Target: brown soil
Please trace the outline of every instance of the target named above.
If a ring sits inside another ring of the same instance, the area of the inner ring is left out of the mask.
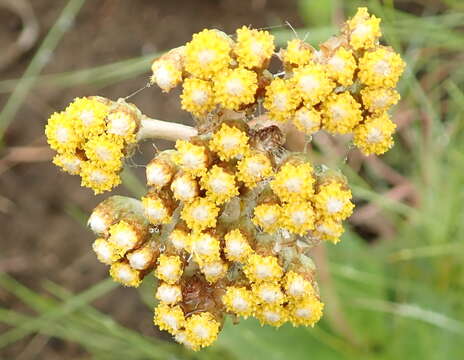
[[[86,214],[108,194],[96,197],[88,190],[80,187],[78,179],[61,173],[50,161],[15,164],[0,174],[0,272],[6,272],[33,289],[40,291],[42,280],[50,279],[73,291],[80,291],[106,277],[106,268],[98,263],[90,248],[94,236],[71,215],[76,207]],[[255,27],[262,27],[289,22],[296,26],[302,25],[296,9],[296,1],[284,0],[180,0],[176,1],[154,0],[103,0],[87,2],[79,14],[75,23],[65,35],[42,73],[54,73],[86,68],[138,56],[155,51],[172,48],[188,41],[191,34],[205,28],[215,27],[231,33],[239,26],[249,24]],[[61,109],[75,97],[96,94],[115,99],[129,94],[146,82],[147,75],[103,88],[87,85],[64,90],[51,87],[31,91],[4,138],[5,147],[0,150],[0,162],[11,146],[32,146],[45,145],[43,129],[49,114],[56,109]],[[136,291],[129,289],[119,289],[97,303],[104,312],[110,314],[122,323],[148,334],[155,334],[151,321],[151,312],[142,303]],[[32,356],[26,349],[31,337],[0,352],[1,357],[19,359],[56,359],[86,357],[84,351],[76,345],[48,339]],[[189,123],[189,116],[180,110],[175,96],[168,98],[154,88],[143,91],[132,99],[144,112],[158,118]],[[41,40],[55,21],[65,2],[60,0],[29,0],[40,23]],[[0,49],[6,48],[15,38],[21,27],[20,20],[0,7]],[[19,78],[34,54],[32,50],[0,74],[1,79]],[[12,308],[21,308],[15,298],[0,289],[0,305]],[[135,161],[140,164],[146,163],[152,154],[151,146],[145,145]],[[0,94],[0,109],[5,103],[9,95]],[[120,187],[116,193],[129,193]]]

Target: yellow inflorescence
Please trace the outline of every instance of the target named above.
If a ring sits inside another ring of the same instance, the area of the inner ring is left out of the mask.
[[[354,50],[367,49],[374,47],[377,43],[381,35],[380,26],[380,19],[374,16],[370,16],[367,9],[363,7],[364,8],[359,8],[355,16],[347,22],[347,26],[349,31],[349,38],[350,44]]]
[[[169,284],[175,284],[179,280],[181,276],[183,271],[182,262],[179,256],[169,256],[162,254],[158,259],[158,266],[156,270],[155,275],[158,279],[162,280]]]
[[[282,60],[284,64],[288,64],[294,66],[303,66],[308,64],[313,57],[313,53],[312,49],[308,44],[303,41],[299,39],[294,39],[287,42],[287,47],[282,50]]]
[[[274,37],[267,32],[253,29],[244,26],[237,30],[237,41],[233,51],[236,54],[238,62],[241,66],[252,69],[253,68],[261,68],[269,61],[273,53],[275,47],[274,44]]]
[[[254,313],[256,306],[256,301],[255,297],[252,292],[244,287],[239,287],[231,286],[226,289],[226,294],[222,297],[222,301],[227,310],[233,313],[246,318],[250,316]]]
[[[301,200],[308,200],[312,195],[314,191],[313,188],[314,179],[312,166],[308,163],[304,163],[296,165],[287,162],[277,173],[271,183],[271,188],[279,197],[282,201]]]
[[[263,256],[256,254],[252,254],[249,258],[246,264],[243,269],[248,279],[252,282],[258,282],[256,283],[267,281],[267,282],[276,281],[280,280],[283,271],[281,267],[278,262],[277,258],[273,256]]]
[[[337,81],[340,85],[347,86],[351,85],[353,82],[354,73],[356,69],[356,61],[351,50],[340,47],[335,53],[327,62],[328,71],[329,75],[333,80]]]
[[[228,232],[224,237],[225,243],[224,250],[226,258],[231,261],[244,263],[249,257],[253,252],[253,250],[250,245],[245,235],[238,229],[235,229]]]
[[[304,325],[305,326],[314,326],[315,323],[319,321],[322,316],[322,312],[324,307],[324,304],[314,297],[308,297],[290,304],[289,309],[289,317],[294,326]]]
[[[387,113],[382,114],[369,118],[362,124],[355,128],[354,135],[354,144],[366,155],[375,154],[379,155],[384,153],[390,149],[393,145],[393,140],[392,135],[395,130],[396,126],[390,119]]]
[[[237,166],[238,171],[237,175],[237,179],[244,182],[247,187],[251,188],[255,187],[257,183],[271,176],[273,173],[272,165],[269,159],[264,153],[260,152],[254,152],[247,155],[241,160],[239,162]]]
[[[388,110],[392,106],[396,104],[400,99],[400,95],[396,90],[389,88],[371,88],[367,87],[359,91],[362,97],[362,101],[365,108],[372,113],[380,113]]]
[[[391,88],[395,87],[399,79],[405,68],[405,64],[401,58],[400,55],[387,48],[378,48],[378,49],[368,52],[359,60],[359,78],[362,83],[368,86],[377,87]]]
[[[216,340],[219,330],[220,325],[213,315],[207,312],[192,315],[186,322],[185,327],[188,342],[192,345],[193,349],[197,349],[201,347],[209,346]]]
[[[298,130],[303,132],[308,135],[310,135],[320,130],[321,126],[321,113],[313,108],[308,108],[304,106],[297,110],[294,116],[293,121]]]
[[[182,103],[182,109],[188,111],[194,115],[199,117],[204,115],[213,110],[215,106],[215,99],[212,84],[210,81],[194,78],[189,78],[184,81],[183,86],[183,91],[181,95]]]
[[[117,282],[129,287],[138,287],[141,282],[141,277],[139,272],[131,267],[130,265],[124,262],[116,262],[111,265],[110,270],[110,276]]]
[[[340,183],[333,181],[329,183],[322,185],[319,189],[314,198],[314,206],[325,216],[338,220],[343,220],[350,216],[353,210],[354,206],[350,199],[352,198],[350,189],[344,189]]]
[[[231,60],[230,56],[231,46],[231,40],[223,33],[216,30],[205,30],[193,35],[192,40],[186,44],[185,53],[185,70],[194,76],[201,78],[209,79],[219,72],[227,68]]]
[[[252,220],[254,224],[261,227],[264,231],[269,233],[273,233],[279,228],[281,224],[280,222],[282,210],[279,204],[262,204],[257,206],[254,210],[254,216]]]
[[[314,228],[314,212],[310,202],[300,201],[298,202],[293,202],[284,205],[282,209],[283,215],[282,227],[283,227],[296,234],[303,235],[307,233]]]
[[[257,77],[255,72],[242,68],[235,69],[228,69],[223,71],[216,76],[214,80],[214,89],[217,102],[226,109],[234,110],[238,110],[243,106],[247,105],[255,101],[255,95],[257,88]]]
[[[217,204],[221,204],[229,200],[233,197],[238,195],[238,189],[235,182],[235,176],[229,173],[222,168],[216,165],[214,165],[202,178],[200,183],[202,187],[206,192],[207,197],[213,201]]]
[[[82,185],[93,189],[96,194],[110,190],[120,183],[119,173],[122,169],[124,156],[126,156],[135,140],[135,134],[138,128],[138,112],[123,101],[114,102],[100,97],[90,97],[88,98],[77,98],[68,106],[64,112],[54,113],[49,119],[45,129],[47,140],[51,147],[58,152],[54,159],[54,163],[65,171],[73,175],[80,175],[82,179]]]
[[[191,203],[186,204],[182,210],[181,214],[181,218],[186,222],[188,227],[192,230],[197,231],[201,231],[211,227],[215,227],[218,214],[219,214],[219,209],[214,202],[206,198],[198,198]]]
[[[181,106],[195,117],[197,135],[188,139],[181,133],[174,149],[158,152],[146,168],[148,193],[140,200],[117,196],[111,197],[100,204],[88,221],[97,238],[92,246],[99,260],[110,267],[110,276],[125,286],[138,286],[147,274],[153,273],[158,280],[154,296],[159,301],[153,320],[160,329],[170,332],[175,340],[196,351],[213,343],[227,315],[257,318],[261,324],[278,327],[287,322],[311,327],[321,318],[324,306],[319,294],[315,267],[309,256],[311,248],[323,241],[338,243],[344,231],[343,221],[353,213],[352,194],[341,172],[310,161],[313,135],[319,132],[352,136],[352,143],[366,155],[385,153],[393,144],[393,134],[396,127],[388,115],[388,109],[399,101],[399,95],[394,88],[406,64],[391,48],[380,45],[380,20],[362,8],[344,25],[340,34],[315,48],[299,38],[289,41],[286,48],[275,51],[274,37],[265,31],[242,27],[231,37],[218,30],[202,30],[185,45],[171,50],[153,62],[150,83],[159,86],[164,93],[182,85]],[[53,161],[69,173],[81,175],[83,184],[99,192],[109,190],[119,183],[124,158],[135,148],[136,140],[149,137],[158,124],[140,113],[132,104],[95,97],[76,99],[64,112],[52,114],[46,129],[48,141],[57,154]],[[304,152],[292,151],[299,133],[307,145]],[[280,64],[280,70],[275,71],[273,55]],[[318,141],[323,138],[319,133],[313,137]]]
[[[346,134],[352,132],[354,128],[362,119],[362,114],[360,109],[361,105],[347,92],[343,92],[343,93],[331,95],[324,105],[322,123],[324,129],[331,133],[338,134]]]
[[[82,138],[89,138],[93,136],[101,134],[105,131],[106,125],[106,118],[109,112],[110,108],[108,104],[93,98],[77,98],[66,108],[65,113],[69,115],[73,120],[76,131]]]
[[[177,151],[173,158],[174,162],[179,166],[186,172],[194,176],[199,176],[205,174],[208,163],[208,155],[204,146],[199,145],[195,145],[187,141],[182,140],[178,140],[175,145]]]
[[[266,87],[266,93],[263,105],[268,111],[269,117],[278,121],[286,121],[290,119],[300,102],[300,98],[291,81],[277,78],[272,81],[270,85]]]
[[[243,131],[235,127],[226,124],[222,124],[219,130],[213,134],[211,141],[209,143],[210,149],[217,153],[221,160],[226,161],[236,157],[243,156],[248,153],[249,149],[248,142],[248,138],[247,134]]]
[[[172,211],[171,210],[164,200],[156,195],[150,195],[142,198],[143,207],[144,205],[145,214],[150,223],[155,225],[166,224],[170,222],[171,220]]]
[[[324,100],[332,91],[336,84],[330,79],[326,70],[322,65],[316,64],[310,64],[304,67],[297,68],[294,73],[293,82],[295,88],[299,95],[307,106],[314,105]]]

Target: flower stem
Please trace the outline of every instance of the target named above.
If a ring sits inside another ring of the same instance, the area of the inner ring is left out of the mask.
[[[162,139],[174,141],[177,140],[185,140],[197,135],[197,130],[193,127],[181,124],[170,122],[153,119],[147,117],[143,117],[141,121],[141,126],[139,131],[137,135],[138,140],[149,139]]]

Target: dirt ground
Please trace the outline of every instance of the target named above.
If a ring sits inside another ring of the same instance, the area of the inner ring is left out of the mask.
[[[87,213],[108,194],[94,197],[90,190],[81,188],[77,178],[62,173],[49,161],[17,164],[0,171],[0,272],[7,272],[23,283],[37,290],[44,279],[50,279],[69,289],[79,291],[106,277],[106,268],[98,263],[91,250],[92,234],[69,214],[77,207]],[[189,40],[191,34],[207,27],[215,27],[230,33],[243,24],[261,27],[289,22],[296,26],[302,25],[296,9],[296,0],[180,0],[176,1],[154,0],[102,0],[86,2],[75,23],[65,35],[42,73],[55,73],[87,68],[139,56],[154,51],[172,48]],[[50,113],[67,105],[75,96],[100,95],[115,99],[129,94],[146,83],[146,75],[104,88],[81,86],[63,90],[50,87],[31,91],[4,137],[4,147],[0,149],[0,162],[11,146],[42,146],[46,144],[42,130]],[[130,289],[119,289],[97,303],[98,307],[124,324],[148,334],[155,334],[151,321],[150,311],[141,302],[136,292]],[[180,110],[176,100],[170,100],[155,88],[145,90],[132,99],[144,112],[158,118],[188,123],[190,117]],[[85,356],[85,352],[77,346],[53,340],[46,342],[34,356],[22,354],[22,358],[46,359],[66,359]],[[66,2],[59,0],[29,0],[40,24],[40,42],[54,22]],[[0,7],[0,49],[5,49],[17,36],[21,28],[20,20]],[[0,73],[0,79],[20,78],[38,45],[32,50]],[[29,342],[24,341],[11,346],[4,352],[3,357],[17,359]],[[16,300],[0,290],[0,305],[13,308],[19,307]],[[137,163],[147,162],[151,154],[150,146],[143,146],[143,155],[136,159]],[[10,94],[0,94],[0,109],[5,103]],[[123,189],[118,189],[116,193],[128,193]]]

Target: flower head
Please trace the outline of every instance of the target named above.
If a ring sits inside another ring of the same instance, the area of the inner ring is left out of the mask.
[[[195,261],[196,261],[200,264],[203,262],[210,262],[214,260],[218,260],[220,255],[220,244],[218,239],[214,236],[208,233],[204,232],[195,232],[190,236],[188,248],[194,257]]]
[[[318,64],[309,64],[294,71],[293,83],[296,90],[306,105],[314,105],[324,100],[332,91],[335,86],[335,84],[329,77],[327,72],[323,66]]]
[[[252,282],[267,282],[278,281],[282,276],[283,271],[278,262],[277,258],[273,256],[263,256],[256,254],[252,254],[249,258],[246,264],[243,269],[248,279]]]
[[[314,108],[310,108],[303,106],[294,113],[293,122],[297,128],[299,130],[303,132],[308,135],[311,135],[319,130],[321,126],[321,113]]]
[[[183,91],[181,95],[182,103],[182,109],[187,111],[198,117],[202,116],[213,110],[216,105],[211,81],[193,78],[186,78],[183,84]]]
[[[396,90],[388,88],[374,88],[366,87],[360,91],[362,97],[362,101],[365,108],[372,113],[381,113],[387,110],[398,102],[400,98],[399,94]]]
[[[345,188],[339,183],[335,181],[332,181],[319,187],[319,191],[314,195],[314,205],[316,210],[328,217],[338,220],[342,220],[351,215],[354,207],[353,203],[350,201],[352,196],[350,190]]]
[[[49,119],[45,129],[45,133],[47,137],[47,141],[51,148],[61,153],[73,153],[81,142],[81,138],[76,131],[72,116],[71,118],[67,113],[62,112],[52,114]]]
[[[182,210],[181,214],[181,218],[186,222],[188,227],[192,230],[201,231],[210,227],[214,227],[216,224],[216,220],[219,213],[219,208],[210,200],[206,198],[198,198],[190,203],[186,204]]]
[[[142,198],[142,202],[144,207],[145,214],[147,218],[151,223],[155,225],[166,224],[171,221],[172,210],[165,200],[164,200],[156,194],[152,194]]]
[[[352,19],[348,20],[347,25],[349,32],[350,41],[350,45],[356,50],[363,49],[368,49],[374,47],[377,43],[381,35],[380,27],[380,23],[381,19],[369,14],[367,8],[362,7],[358,9],[356,15]]]
[[[109,171],[118,171],[122,168],[123,150],[123,141],[112,135],[103,134],[92,138],[85,144],[85,153],[88,159]]]
[[[253,285],[252,290],[255,297],[257,303],[264,305],[273,305],[278,307],[280,305],[285,301],[285,296],[282,291],[280,287],[279,283],[271,282],[262,282]]]
[[[221,160],[226,161],[239,156],[243,156],[248,153],[249,149],[248,140],[247,134],[243,131],[235,127],[223,123],[218,131],[214,133],[211,140],[209,144],[210,149],[218,154]]]
[[[349,92],[344,92],[337,94],[332,94],[323,105],[323,114],[322,123],[324,129],[331,133],[340,134],[345,134],[350,133],[353,129],[362,119],[362,114],[360,109],[361,105],[357,102]]]
[[[255,207],[254,212],[254,216],[251,221],[256,225],[261,227],[265,232],[272,233],[278,229],[280,225],[281,209],[280,205],[276,204],[262,204]]]
[[[81,176],[82,178],[81,185],[93,189],[95,194],[101,193],[105,191],[108,191],[120,184],[121,180],[118,172],[111,171],[100,166],[92,162],[83,162],[81,165]]]
[[[199,176],[203,175],[206,171],[209,159],[206,148],[204,146],[192,144],[192,143],[187,141],[181,140],[177,140],[175,146],[177,150],[176,154],[173,157],[174,162],[181,167],[181,169],[190,174],[194,176]]]
[[[178,282],[183,272],[183,265],[181,260],[179,256],[170,256],[161,254],[158,259],[158,265],[155,272],[155,276],[159,279],[164,281],[169,284],[174,284]]]
[[[311,46],[299,39],[294,39],[287,42],[287,46],[286,49],[281,50],[282,56],[282,60],[283,62],[292,66],[304,66],[309,63],[313,56],[313,50]]]
[[[121,258],[121,254],[120,256],[114,247],[114,246],[103,238],[99,238],[94,241],[92,246],[93,250],[96,254],[99,261],[107,265],[110,265]]]
[[[296,201],[284,205],[282,209],[283,215],[282,226],[292,232],[301,235],[303,235],[314,228],[314,211],[309,201]]]
[[[255,309],[256,305],[255,297],[252,292],[244,287],[228,286],[225,293],[222,297],[222,301],[225,307],[228,311],[246,318],[252,315]]]
[[[151,269],[154,263],[159,252],[154,248],[153,243],[148,242],[143,246],[126,254],[126,257],[129,262],[130,266],[134,269],[139,271]]]
[[[158,326],[160,330],[166,330],[172,334],[176,334],[185,324],[185,317],[183,312],[180,306],[170,306],[164,303],[160,303],[155,309],[154,324]]]
[[[244,26],[237,30],[237,41],[234,48],[234,53],[236,54],[239,65],[250,69],[255,68],[261,68],[268,62],[272,55],[275,47],[274,44],[274,38],[268,31],[264,31],[253,29]]]
[[[383,114],[366,119],[365,123],[357,126],[354,131],[354,144],[366,155],[375,154],[379,155],[384,153],[390,149],[393,145],[393,140],[392,135],[396,129],[396,125],[391,120],[388,113],[384,112]]]
[[[155,297],[162,303],[169,305],[174,305],[178,303],[182,300],[182,294],[181,287],[178,285],[173,285],[165,283],[161,283],[158,287],[156,291]]]
[[[283,281],[285,292],[287,296],[290,300],[295,301],[314,294],[314,290],[312,284],[302,276],[293,271],[290,271],[286,273]]]
[[[221,32],[216,30],[208,30],[206,29],[192,36],[192,40],[186,44],[185,51],[185,69],[194,76],[205,79],[209,79],[217,73],[227,68],[231,60],[230,55],[231,47],[232,49],[231,39]]]
[[[238,195],[238,189],[235,182],[235,176],[229,173],[222,168],[216,165],[214,165],[201,179],[200,183],[203,189],[206,190],[206,195],[213,201],[217,204],[221,204],[229,200],[233,197]]]
[[[339,242],[340,238],[344,231],[343,225],[340,220],[336,220],[331,217],[323,217],[318,219],[315,224],[315,228],[312,232],[312,236],[319,239],[331,242],[335,244]]]
[[[354,73],[356,69],[356,61],[351,50],[340,47],[327,62],[329,76],[343,86],[348,86],[353,83],[353,79]]]
[[[261,325],[270,325],[275,327],[279,327],[285,323],[288,319],[288,312],[286,308],[282,306],[270,305],[265,304],[259,306],[256,311],[255,315],[259,320]]]
[[[62,168],[65,172],[67,172],[72,175],[76,175],[80,174],[81,169],[81,165],[84,161],[80,157],[72,153],[66,153],[62,154],[57,154],[53,159],[53,163],[58,166]]]
[[[168,239],[175,248],[178,251],[187,249],[189,245],[189,235],[185,230],[178,228],[176,229],[175,229],[169,234]]]
[[[217,260],[213,261],[207,261],[201,264],[200,267],[201,272],[204,274],[206,280],[211,284],[216,282],[221,279],[226,275],[228,268],[227,263],[221,260]]]
[[[128,263],[121,261],[112,264],[110,268],[110,275],[113,279],[113,280],[122,284],[129,287],[138,287],[142,280],[139,272],[131,267]]]
[[[286,121],[291,118],[295,110],[301,101],[292,81],[279,78],[275,78],[266,88],[266,93],[263,105],[268,111],[270,117],[278,121]]]
[[[224,250],[226,258],[231,261],[239,262],[244,263],[253,252],[253,250],[244,234],[238,229],[233,229],[224,236],[225,244]]]
[[[289,309],[289,315],[290,319],[294,326],[302,325],[307,326],[314,326],[314,324],[318,322],[322,315],[324,304],[315,297],[313,296],[308,297],[290,304]]]
[[[279,170],[275,176],[275,179],[271,181],[270,185],[275,194],[283,201],[302,200],[307,200],[312,196],[314,179],[313,174],[313,168],[309,163],[293,164],[290,162],[286,162]]]
[[[366,52],[363,57],[359,60],[359,78],[362,83],[368,86],[377,87],[391,88],[395,87],[399,79],[405,68],[405,64],[400,55],[388,48],[380,47],[373,51]]]
[[[162,58],[152,63],[152,71],[153,73],[150,79],[151,83],[156,83],[164,92],[168,92],[182,82],[182,70],[175,61],[170,61],[170,60]]]
[[[131,144],[136,142],[136,131],[138,127],[138,121],[136,113],[135,114],[136,109],[132,109],[127,105],[123,106],[118,106],[114,109],[110,110],[106,118],[107,124],[107,133],[123,140],[127,144]]]
[[[255,72],[242,68],[238,68],[234,69],[230,69],[224,70],[214,77],[214,89],[216,97],[216,101],[224,107],[224,108],[232,110],[240,110],[241,107],[252,103],[255,101],[255,96],[258,85],[257,84],[257,76]]]
[[[173,163],[169,160],[163,157],[159,156],[153,159],[147,164],[146,171],[147,185],[152,186],[156,189],[160,189],[170,184],[175,172],[175,167]]]
[[[108,240],[110,244],[114,247],[115,252],[120,255],[124,255],[128,251],[133,249],[140,245],[145,239],[141,233],[130,223],[126,221],[122,220],[112,225],[109,229],[109,233],[110,235]]]
[[[67,107],[66,112],[71,117],[74,119],[77,133],[84,137],[89,137],[98,135],[104,132],[106,126],[106,122],[105,120],[110,108],[107,101],[105,99],[97,97],[86,97],[82,98],[77,98]]]
[[[199,314],[195,314],[188,318],[185,325],[185,329],[187,334],[187,339],[192,346],[194,350],[200,347],[208,346],[213,343],[216,339],[219,331],[220,324],[214,317],[211,313],[207,312],[203,312]]]
[[[256,151],[246,155],[245,157],[238,162],[237,167],[238,171],[237,175],[237,179],[245,183],[248,188],[254,188],[257,184],[259,182],[269,177],[273,174],[273,170],[271,162],[269,158],[265,153]]]
[[[174,198],[180,201],[188,202],[192,202],[199,194],[199,187],[198,183],[192,176],[187,173],[183,173],[175,177],[171,184],[171,189],[173,193]]]

